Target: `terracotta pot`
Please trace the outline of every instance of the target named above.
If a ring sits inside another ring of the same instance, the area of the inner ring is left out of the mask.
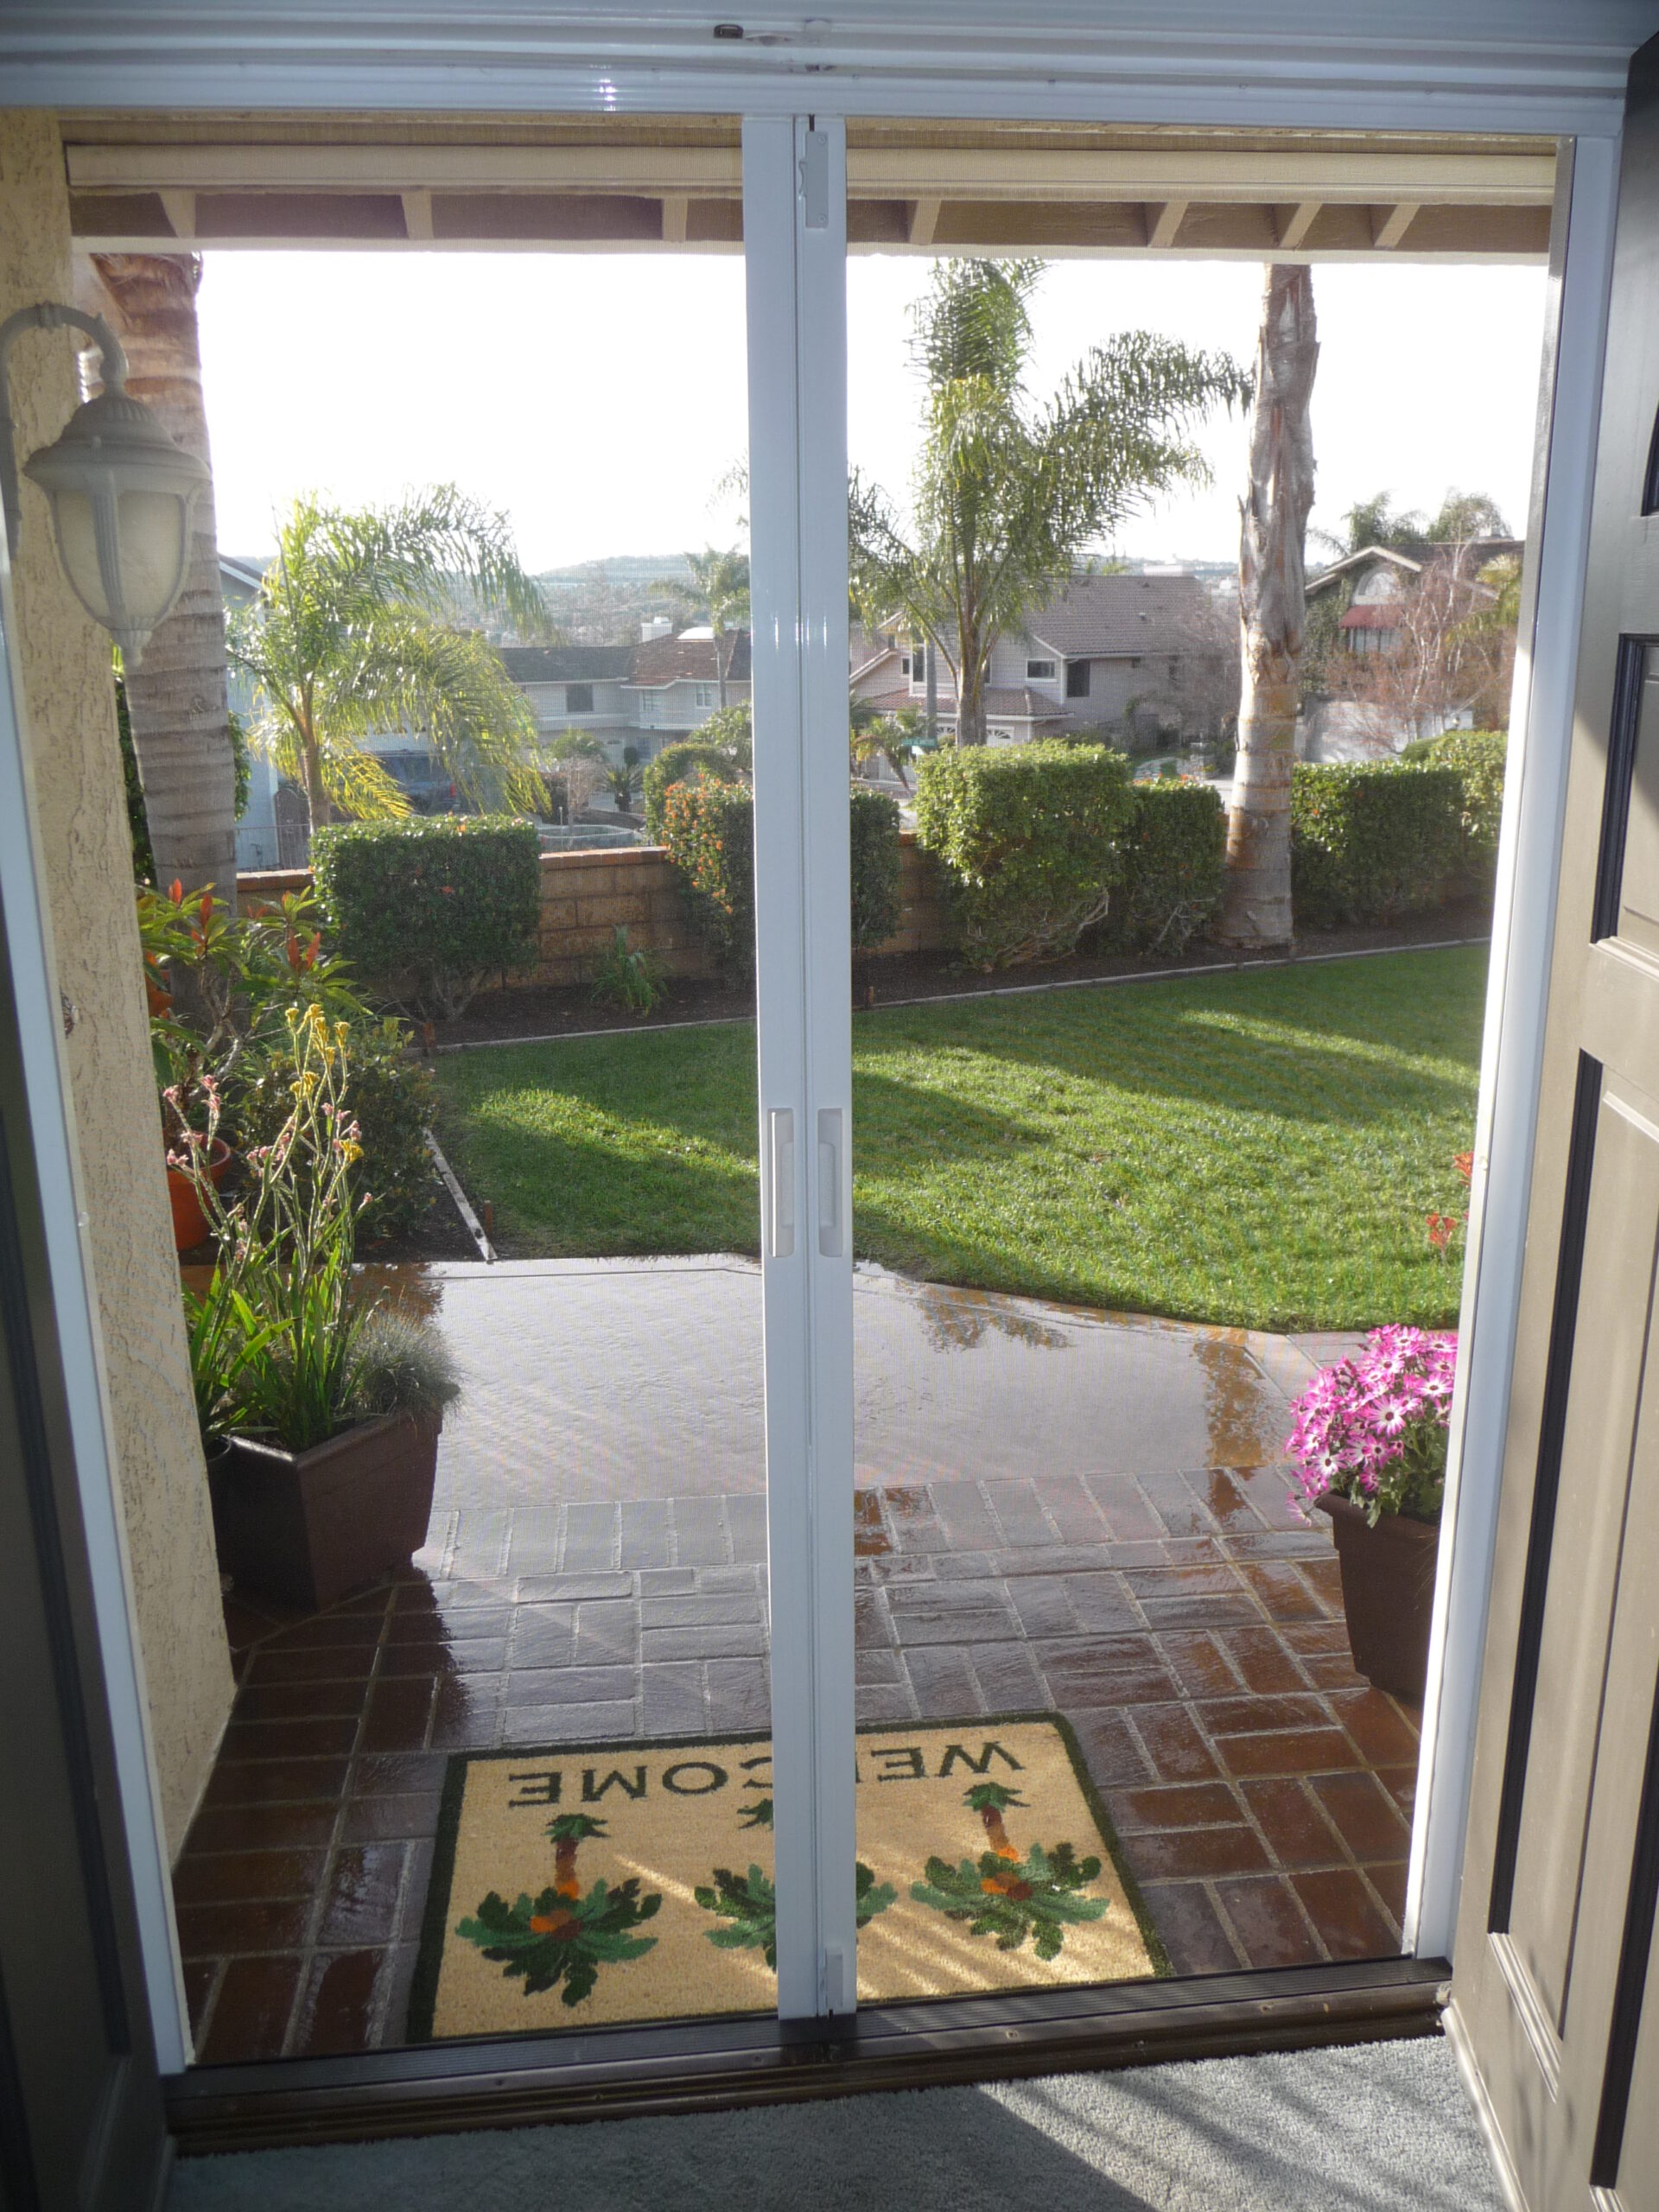
[[[187,1251],[203,1243],[210,1233],[198,1196],[193,1176],[188,1172],[170,1166],[167,1171],[176,1250]],[[215,1189],[220,1185],[232,1156],[226,1141],[215,1138],[210,1156],[209,1174]]]
[[[209,1474],[219,1564],[238,1589],[306,1610],[318,1610],[372,1584],[407,1561],[425,1541],[433,1495],[441,1416],[420,1421],[409,1415],[394,1415],[352,1428],[301,1453],[238,1436],[223,1466]]]
[[[1368,1525],[1363,1509],[1346,1498],[1328,1494],[1316,1503],[1332,1519],[1340,1571],[1344,1613],[1354,1667],[1376,1688],[1420,1707],[1424,1694],[1440,1526],[1397,1514],[1382,1516],[1374,1529]]]

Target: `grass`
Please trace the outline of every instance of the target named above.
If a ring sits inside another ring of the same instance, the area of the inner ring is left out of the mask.
[[[1343,963],[864,1013],[854,1019],[855,1237],[858,1255],[925,1279],[1261,1329],[1350,1328],[1394,1320],[1445,1326],[1456,1318],[1461,1262],[1429,1247],[1426,1214],[1462,1212],[1465,1192],[1453,1160],[1471,1144],[1487,950],[1479,945]],[[520,1256],[758,1250],[754,1034],[748,1023],[470,1051],[441,1063],[442,1139],[474,1197],[493,1200],[498,1243]]]

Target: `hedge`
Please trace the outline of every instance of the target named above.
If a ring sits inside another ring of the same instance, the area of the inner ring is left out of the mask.
[[[900,917],[900,868],[899,812],[896,801],[879,792],[854,787],[850,794],[851,935],[854,949],[868,950],[885,943],[898,932]]]
[[[717,746],[694,739],[667,745],[645,767],[642,778],[643,804],[646,830],[652,843],[661,845],[664,841],[666,825],[665,795],[671,785],[695,779],[733,784],[738,780],[738,772],[730,753]]]
[[[1135,786],[1135,813],[1120,841],[1123,874],[1102,933],[1103,942],[1116,948],[1179,954],[1194,937],[1205,935],[1220,903],[1225,871],[1227,815],[1217,791],[1202,783],[1159,780]]]
[[[1418,741],[1406,748],[1402,759],[1455,769],[1462,780],[1462,870],[1471,890],[1491,892],[1495,880],[1497,844],[1503,796],[1508,734],[1499,730],[1450,731],[1433,739]]]
[[[664,842],[682,876],[693,926],[728,973],[738,976],[752,974],[754,962],[753,847],[753,796],[747,786],[718,782],[682,783],[671,785],[664,793]],[[852,942],[863,950],[884,942],[896,932],[899,914],[899,827],[897,804],[880,793],[854,789],[849,794]]]
[[[917,840],[939,859],[960,949],[969,964],[988,970],[1019,963],[1061,957],[1073,950],[1084,931],[1104,918],[1123,870],[1122,841],[1136,810],[1128,762],[1116,751],[1047,741],[1013,747],[952,749],[934,754],[918,766],[916,804]]]
[[[1455,884],[1462,855],[1464,779],[1452,767],[1389,763],[1297,765],[1292,782],[1292,900],[1298,922],[1319,926],[1352,921],[1384,921],[1442,904]]]
[[[327,826],[314,833],[312,848],[316,887],[334,942],[365,987],[403,1004],[455,1016],[486,981],[534,961],[539,920],[539,842],[534,823],[506,817],[439,816]]]

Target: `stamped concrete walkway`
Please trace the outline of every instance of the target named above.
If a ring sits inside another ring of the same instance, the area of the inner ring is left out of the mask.
[[[1071,1719],[1178,1971],[1203,1972],[1384,1954],[1399,1947],[1418,1718],[1352,1673],[1329,1535],[1289,1512],[1281,1452],[1293,1395],[1354,1338],[1278,1338],[987,1297],[860,1271],[855,1294],[857,1380],[856,1641],[860,1720],[884,1724],[1056,1709]],[[404,1290],[438,1311],[464,1368],[468,1399],[445,1431],[429,1541],[406,1577],[308,1621],[227,1601],[241,1688],[222,1755],[175,1878],[188,1982],[204,2059],[362,2048],[400,2040],[446,1757],[454,1751],[767,1726],[766,1623],[758,1270],[740,1260],[434,1268]]]

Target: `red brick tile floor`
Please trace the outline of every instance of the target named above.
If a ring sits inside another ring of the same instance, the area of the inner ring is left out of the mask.
[[[863,1488],[857,1497],[856,1640],[859,1719],[879,1723],[1056,1710],[1071,1721],[1177,1971],[1203,1973],[1386,1955],[1398,1950],[1418,1739],[1417,1713],[1368,1686],[1351,1669],[1330,1537],[1289,1512],[1282,1465],[1192,1471],[921,1482]],[[454,1506],[435,1516],[432,1542],[404,1575],[323,1614],[299,1620],[227,1599],[239,1687],[225,1744],[174,1879],[198,2056],[205,2062],[358,2050],[401,2041],[447,1756],[459,1751],[767,1726],[764,1500],[746,1494]]]

